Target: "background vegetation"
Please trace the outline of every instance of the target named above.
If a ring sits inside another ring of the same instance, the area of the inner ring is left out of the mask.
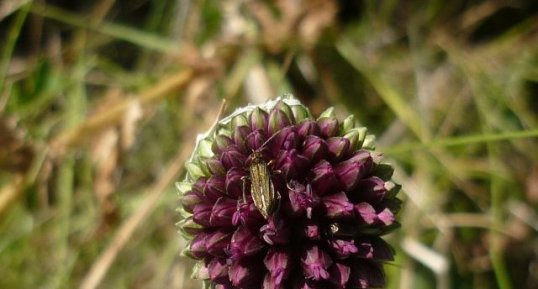
[[[535,1],[438,1],[332,1],[88,0],[1,0],[0,11],[0,288],[198,288],[199,282],[188,279],[192,262],[178,255],[181,244],[175,229],[177,198],[173,183],[181,178],[182,166],[197,133],[211,126],[222,99],[228,99],[227,111],[249,102],[258,103],[284,92],[292,92],[317,114],[332,104],[340,116],[352,113],[378,137],[378,147],[398,169],[397,179],[403,186],[404,208],[400,215],[402,229],[387,237],[398,251],[397,259],[386,267],[390,288],[501,288],[538,288],[538,8]]]

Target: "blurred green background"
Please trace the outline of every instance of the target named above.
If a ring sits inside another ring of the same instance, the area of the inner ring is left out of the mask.
[[[182,164],[192,148],[196,134],[212,126],[222,99],[227,99],[227,113],[246,103],[259,103],[284,92],[292,92],[316,114],[333,105],[340,118],[352,113],[377,136],[377,147],[397,169],[396,179],[404,188],[400,195],[405,203],[399,217],[402,229],[386,237],[398,252],[396,261],[386,265],[388,288],[538,289],[538,5],[537,1],[370,1],[284,0],[280,1],[204,0],[0,0],[0,288],[199,288],[200,283],[189,278],[192,262],[178,255],[182,243],[176,231],[178,199],[173,185],[183,174]]]

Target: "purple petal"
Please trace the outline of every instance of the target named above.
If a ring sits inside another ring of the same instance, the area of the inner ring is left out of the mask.
[[[220,231],[215,231],[217,232],[212,233],[207,237],[206,244],[207,249],[209,254],[216,257],[226,257],[227,255],[226,253],[229,249],[231,238],[231,234]]]
[[[193,221],[205,227],[211,227],[210,222],[209,222],[212,210],[212,204],[206,203],[199,203],[194,207],[193,212]]]
[[[320,128],[320,135],[325,138],[329,138],[337,135],[339,130],[339,126],[338,121],[336,118],[330,118],[326,117],[318,120],[317,122]]]
[[[209,178],[205,184],[204,190],[203,192],[205,199],[209,201],[210,202],[214,202],[221,197],[225,196],[226,192],[225,187],[225,181],[224,177],[221,177],[214,175]]]
[[[212,145],[212,151],[217,155],[219,155],[229,147],[233,144],[233,140],[230,138],[226,136],[222,135],[217,135]]]
[[[245,170],[235,167],[227,171],[225,179],[225,185],[226,193],[231,196],[238,198],[242,197],[244,185],[248,184],[242,179],[247,176],[247,172]],[[246,190],[249,187],[245,187]]]
[[[220,159],[222,163],[225,167],[226,169],[230,169],[233,167],[237,167],[241,168],[245,167],[246,156],[242,153],[240,151],[238,147],[234,145],[232,145],[222,152]]]
[[[261,274],[258,266],[253,266],[254,261],[247,259],[237,260],[232,261],[228,274],[229,274],[229,279],[235,288],[251,288],[256,287],[257,283],[261,282]]]
[[[347,285],[352,288],[380,288],[384,287],[384,276],[382,270],[378,264],[372,262],[362,261],[357,260],[351,264],[351,272],[350,279]]]
[[[209,255],[207,251],[207,245],[206,247],[207,237],[210,235],[206,233],[201,233],[197,234],[191,242],[190,245],[190,250],[193,257],[198,259],[202,259],[208,257]]]
[[[311,240],[319,240],[321,236],[319,226],[315,224],[307,224],[304,228],[304,233],[305,237]]]
[[[226,281],[228,280],[224,280],[219,283],[215,284],[214,288],[217,289],[235,289],[231,283],[232,282]]]
[[[368,178],[360,180],[357,185],[356,194],[356,199],[362,201],[370,203],[379,203],[385,196],[387,192],[384,181],[378,177],[374,176]]]
[[[331,267],[330,272],[330,282],[336,286],[338,287],[336,288],[342,289],[346,287],[346,283],[347,283],[350,277],[351,269],[350,267],[340,263],[336,263]]]
[[[346,191],[349,191],[353,189],[363,177],[363,176],[369,172],[372,167],[372,161],[371,157],[364,159],[360,158],[364,155],[358,156],[356,155],[348,160],[338,164],[334,167],[334,171],[341,184],[345,187]]]
[[[284,244],[288,243],[289,239],[289,230],[285,225],[285,221],[273,215],[268,219],[268,223],[261,227],[260,231],[265,242],[271,245],[280,244]]]
[[[395,217],[393,213],[387,208],[384,209],[384,210],[377,214],[378,220],[382,222],[383,224],[387,226],[392,224],[395,220]]]
[[[235,128],[235,129],[232,136],[234,142],[236,146],[238,146],[241,150],[242,151],[246,152],[246,139],[248,135],[252,132],[250,128],[247,126],[243,125]]]
[[[267,130],[270,136],[274,134],[285,127],[290,125],[291,121],[287,115],[281,110],[275,107],[276,108],[272,109],[269,115],[268,125]]]
[[[332,261],[329,255],[317,246],[313,246],[307,250],[301,259],[301,263],[304,275],[307,279],[318,280],[325,280],[329,279],[328,268],[332,265]]]
[[[308,135],[304,142],[302,153],[304,156],[310,160],[310,163],[315,164],[324,157],[325,157],[328,151],[327,144],[324,140],[314,135]]]
[[[228,280],[228,266],[226,262],[226,259],[222,258],[214,258],[209,262],[208,267],[208,271],[210,279],[215,282],[224,282]]]
[[[279,283],[278,280],[269,273],[267,273],[264,278],[263,285],[262,289],[281,289],[285,288],[285,284],[283,283]]]
[[[333,192],[338,191],[339,183],[333,170],[332,166],[328,161],[322,160],[314,166],[312,170],[314,177],[312,181],[312,186],[317,195],[321,196],[332,191]]]
[[[221,197],[217,201],[213,207],[212,212],[210,218],[210,224],[213,226],[232,226],[232,215],[236,212],[237,208],[237,200]]]
[[[309,160],[305,157],[298,153],[298,152],[296,149],[281,151],[277,161],[276,165],[279,170],[281,170],[288,179],[297,179],[305,170],[309,163]]]
[[[374,208],[368,203],[363,202],[355,205],[355,210],[366,224],[370,224],[374,223],[377,219],[377,215]]]
[[[377,213],[376,212],[375,208],[368,203],[363,202],[355,205],[355,210],[366,224],[372,224],[374,223],[383,224],[386,226],[391,225],[395,220],[395,216],[389,208],[384,208],[381,212]]]
[[[330,245],[337,256],[342,259],[347,258],[352,255],[358,252],[358,249],[356,245],[354,240],[335,239],[330,241]]]
[[[219,160],[214,158],[211,158],[206,161],[206,163],[208,168],[211,174],[219,176],[224,176],[226,173],[226,171],[223,165]]]
[[[273,152],[277,152],[280,150],[287,150],[296,149],[299,143],[299,139],[298,135],[294,126],[287,126],[278,132],[276,136],[272,141],[271,145],[271,149]]]
[[[345,157],[349,154],[350,147],[350,143],[349,139],[342,137],[332,137],[327,140],[327,142],[328,150],[331,156],[331,159],[338,161]]]
[[[382,239],[378,237],[367,237],[369,238],[364,237],[364,238],[357,239],[358,252],[357,256],[362,258],[373,259],[379,261],[390,261],[394,260],[394,250]]]
[[[230,252],[232,256],[232,259],[237,259],[241,257],[254,255],[264,248],[265,244],[260,239],[244,226],[240,226],[234,233],[232,236],[230,246]]]
[[[242,224],[248,227],[260,227],[256,225],[264,221],[263,217],[259,211],[253,203],[251,198],[248,198],[248,200],[243,200],[238,202],[238,207],[232,218],[232,224],[236,226]]]
[[[197,194],[192,191],[187,191],[181,198],[181,203],[186,212],[193,213],[194,208],[197,204],[201,203],[202,200]]]
[[[297,125],[297,130],[299,135],[304,138],[311,135],[319,136],[320,134],[320,128],[316,121],[312,120],[307,120]]]
[[[293,212],[299,215],[305,214],[308,220],[311,218],[313,208],[319,203],[319,197],[313,194],[311,187],[308,183],[306,187],[298,182],[292,181],[289,185],[291,189],[289,190],[288,195],[290,200],[290,204]]]
[[[268,113],[261,109],[262,108],[256,107],[251,113],[249,117],[249,121],[251,128],[253,131],[259,129],[261,129],[265,131],[267,127],[268,117]]]
[[[253,151],[260,149],[267,139],[266,134],[265,136],[264,132],[260,129],[252,131],[248,136],[247,134],[246,141],[247,147]]]
[[[193,184],[192,188],[192,192],[199,196],[199,197],[203,198],[205,197],[203,192],[206,185],[207,179],[206,177],[201,177]]]
[[[340,193],[333,194],[322,198],[322,202],[325,207],[327,211],[327,216],[332,219],[337,218],[345,217],[349,217],[353,215],[354,206],[348,199],[344,192],[338,192]]]
[[[291,268],[290,264],[289,255],[284,251],[273,248],[269,250],[269,251],[264,259],[265,266],[269,272],[270,279],[271,283],[277,286],[282,285],[284,280],[289,275]]]

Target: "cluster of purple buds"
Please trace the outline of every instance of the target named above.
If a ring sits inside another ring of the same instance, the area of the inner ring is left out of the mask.
[[[262,288],[266,289],[289,288],[305,289],[310,288],[378,288],[384,286],[383,262],[393,260],[394,251],[380,236],[398,227],[395,216],[402,205],[396,195],[401,187],[391,181],[392,167],[381,162],[382,155],[373,151],[373,136],[368,134],[366,128],[358,127],[353,115],[340,122],[335,116],[332,107],[314,119],[308,109],[291,96],[283,96],[259,106],[248,106],[221,120],[213,130],[199,137],[193,154],[186,164],[187,177],[177,185],[180,192],[182,221],[178,224],[181,233],[189,242],[183,254],[199,261],[192,276],[205,280],[207,288],[231,289],[236,288]]]

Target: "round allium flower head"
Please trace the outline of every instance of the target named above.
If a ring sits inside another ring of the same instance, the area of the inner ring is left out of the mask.
[[[357,127],[353,115],[342,121],[337,120],[331,108],[315,120],[307,109],[291,96],[285,95],[259,106],[248,106],[221,120],[215,128],[198,138],[194,152],[186,165],[188,173],[184,181],[178,184],[182,204],[179,209],[184,219],[179,223],[180,232],[190,241],[183,254],[199,260],[193,275],[206,281],[211,288],[261,288],[267,289],[286,288],[378,288],[384,285],[382,263],[393,259],[394,251],[380,236],[398,227],[395,217],[401,202],[395,197],[400,187],[391,181],[392,167],[381,162],[381,154],[373,152],[373,138],[364,127]]]

